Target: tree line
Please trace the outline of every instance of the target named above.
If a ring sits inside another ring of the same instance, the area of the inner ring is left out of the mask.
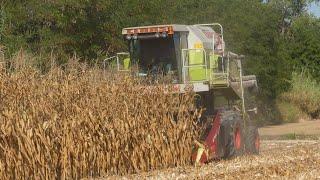
[[[147,0],[125,0],[119,1],[107,0],[0,0],[0,45],[5,47],[6,56],[9,57],[22,48],[34,54],[43,56],[54,53],[62,64],[70,56],[75,53],[83,59],[90,61],[101,58],[119,51],[127,50],[121,34],[122,27],[158,24],[192,24],[218,22],[225,27],[225,37],[228,49],[240,54],[246,55],[247,59],[245,66],[247,73],[254,74],[258,76],[262,96],[273,99],[283,92],[291,88],[290,80],[293,71],[308,71],[315,79],[320,80],[320,20],[308,13],[307,8],[310,3],[319,1],[311,0],[197,0]]]

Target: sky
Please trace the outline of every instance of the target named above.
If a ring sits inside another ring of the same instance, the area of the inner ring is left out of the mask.
[[[309,11],[318,17],[320,17],[320,4],[318,5],[317,5],[314,3],[310,6]]]

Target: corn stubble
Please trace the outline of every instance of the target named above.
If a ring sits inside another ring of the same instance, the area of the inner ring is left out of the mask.
[[[0,179],[77,179],[85,177],[95,177],[116,174],[120,175],[156,169],[190,164],[191,149],[194,139],[198,135],[195,122],[200,113],[193,106],[193,94],[188,94],[181,96],[171,93],[167,93],[161,88],[156,88],[144,90],[141,86],[139,81],[128,77],[111,73],[105,74],[98,70],[80,66],[76,67],[67,67],[65,71],[55,67],[50,72],[43,75],[33,68],[23,68],[17,71],[8,73],[4,71],[0,72]]]

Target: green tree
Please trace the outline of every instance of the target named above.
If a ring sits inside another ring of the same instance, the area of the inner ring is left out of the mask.
[[[121,34],[121,29],[130,26],[138,26],[154,24],[191,24],[219,22],[224,26],[226,43],[229,50],[246,55],[246,70],[250,73],[257,74],[261,88],[261,94],[266,97],[275,98],[290,87],[291,72],[294,68],[301,67],[309,69],[316,78],[320,65],[318,64],[319,20],[307,15],[306,9],[309,3],[319,1],[311,0],[210,0],[178,0],[174,1],[168,0],[124,0],[120,2],[111,0],[57,0],[53,1],[41,0],[14,0],[1,2],[1,16],[2,24],[0,29],[1,37],[0,42],[7,47],[7,54],[11,54],[22,47],[34,53],[46,54],[52,51],[60,57],[61,62],[69,56],[75,53],[84,59],[91,60],[120,51],[126,50],[126,44]]]
[[[291,48],[291,55],[293,59],[294,63],[295,69],[299,71],[308,71],[316,80],[320,81],[320,30],[319,32],[320,26],[320,20],[307,16],[302,16],[295,21],[292,26],[291,31],[291,36],[290,40]]]

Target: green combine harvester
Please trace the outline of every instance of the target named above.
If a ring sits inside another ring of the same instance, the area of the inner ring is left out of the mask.
[[[226,158],[248,153],[255,154],[259,153],[260,143],[259,133],[257,127],[253,126],[251,121],[253,112],[257,110],[255,107],[248,107],[248,101],[246,97],[252,92],[257,91],[257,85],[256,76],[252,75],[248,76],[243,76],[242,63],[245,57],[231,52],[226,52],[222,26],[216,22],[212,24],[182,25],[161,25],[123,28],[122,32],[123,36],[128,45],[129,53],[119,53],[115,56],[105,60],[116,59],[116,66],[118,71],[131,71],[131,68],[138,67],[138,76],[153,76],[160,73],[172,77],[172,84],[175,90],[179,93],[185,93],[191,90],[198,94],[200,98],[197,102],[199,106],[206,109],[203,116],[206,131],[203,134],[202,140],[195,142],[196,146],[194,152],[191,156],[195,164],[202,164],[214,159]]]

